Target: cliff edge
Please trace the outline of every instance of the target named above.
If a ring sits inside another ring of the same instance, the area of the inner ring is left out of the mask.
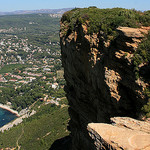
[[[148,73],[150,73],[149,66],[149,49],[143,52],[140,56],[137,52],[141,51],[138,48],[140,44],[148,39],[150,27],[149,28],[150,22],[149,23],[150,16],[148,11],[144,13],[133,10],[128,10],[119,8],[109,9],[100,9],[93,7],[83,9],[75,9],[66,13],[62,16],[61,23],[60,38],[62,57],[62,61],[66,83],[65,89],[67,98],[69,102],[69,112],[71,120],[68,127],[71,132],[72,142],[72,150],[84,150],[107,149],[143,149],[149,148],[150,133],[144,130],[138,130],[138,133],[123,123],[122,127],[114,126],[114,122],[111,126],[111,122],[110,118],[117,117],[132,117],[127,119],[132,125],[134,121],[129,121],[131,118],[138,119],[145,117],[143,105],[147,109],[149,106],[149,88],[150,82]],[[139,147],[135,141],[140,141],[145,140],[144,144]],[[124,142],[117,140],[112,141],[112,136],[115,139],[120,139],[125,138]],[[150,129],[150,125],[147,121],[146,128]],[[119,137],[119,133],[127,133],[122,136]],[[143,55],[144,52],[146,53],[144,58]],[[130,143],[126,142],[130,139]],[[131,139],[134,135],[136,137]],[[139,135],[144,135],[143,137]]]

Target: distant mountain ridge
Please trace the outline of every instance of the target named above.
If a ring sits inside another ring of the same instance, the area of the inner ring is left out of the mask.
[[[29,14],[44,13],[59,14],[63,14],[63,13],[72,9],[74,8],[63,8],[61,9],[45,9],[31,10],[20,10],[9,12],[0,12],[0,15],[10,15],[25,14]]]

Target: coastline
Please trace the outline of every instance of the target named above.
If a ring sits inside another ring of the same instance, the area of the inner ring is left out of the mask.
[[[4,109],[14,114],[18,117],[20,117],[19,113],[15,110],[11,109],[10,106],[6,105],[0,104],[0,108]]]
[[[1,127],[0,128],[0,132],[4,132],[5,130],[9,130],[11,128],[15,125],[17,126],[18,124],[22,123],[22,122],[24,118],[28,118],[35,114],[37,112],[33,110],[32,111],[32,112],[27,111],[25,114],[21,115],[17,118],[11,122],[8,123]],[[1,103],[0,105],[1,106]],[[7,105],[6,104],[6,106],[7,106]],[[1,107],[1,108],[2,108],[3,107]],[[13,111],[14,111],[14,110],[13,109]],[[15,112],[16,112],[16,111],[15,110]]]

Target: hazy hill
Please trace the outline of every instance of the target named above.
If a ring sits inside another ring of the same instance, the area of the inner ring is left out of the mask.
[[[63,8],[61,9],[46,9],[32,10],[20,10],[9,12],[0,12],[0,15],[10,15],[25,14],[30,14],[43,13],[47,13],[58,14],[62,14],[67,11],[71,10],[73,8]]]

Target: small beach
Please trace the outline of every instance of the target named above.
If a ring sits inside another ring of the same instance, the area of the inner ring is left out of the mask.
[[[8,111],[9,111],[14,114],[18,117],[20,116],[18,112],[17,111],[10,108],[10,106],[6,105],[0,104],[0,108],[4,109]]]

